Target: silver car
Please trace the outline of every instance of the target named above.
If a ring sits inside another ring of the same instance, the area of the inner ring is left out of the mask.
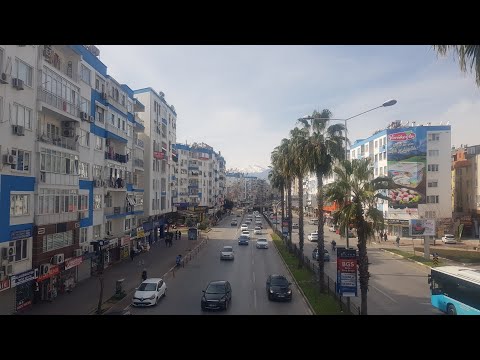
[[[268,242],[266,238],[259,238],[256,242],[256,248],[261,249],[268,249]]]
[[[220,260],[234,260],[234,254],[233,247],[231,246],[224,246],[221,252],[220,256]]]

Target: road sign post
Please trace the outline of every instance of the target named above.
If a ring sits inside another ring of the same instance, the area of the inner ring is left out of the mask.
[[[337,248],[337,287],[336,291],[342,296],[347,297],[357,296],[357,258],[355,249],[349,249],[342,247]]]

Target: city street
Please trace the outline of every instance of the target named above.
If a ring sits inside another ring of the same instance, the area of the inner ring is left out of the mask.
[[[442,313],[430,305],[430,294],[427,279],[429,268],[422,266],[392,255],[374,247],[369,247],[368,252],[370,277],[369,282],[368,305],[368,315],[384,315],[388,314],[403,315],[425,315]],[[329,231],[325,225],[325,247],[330,254],[330,262],[325,263],[326,274],[332,279],[336,279],[336,253],[332,252],[330,243],[334,238],[338,246],[345,246],[345,239],[334,233]],[[305,219],[305,237],[304,254],[312,260],[312,251],[317,246],[317,242],[310,242],[307,238],[308,234],[317,230],[317,225],[308,225],[308,219]],[[360,307],[360,289],[357,297],[351,299],[352,303]],[[298,244],[298,230],[293,230],[292,241]],[[351,247],[357,248],[357,238],[349,239],[349,243]],[[298,223],[298,217],[293,216],[293,222]]]
[[[230,221],[232,217],[228,217],[208,233],[209,239],[208,243],[194,259],[175,273],[175,277],[167,281],[168,292],[167,296],[160,300],[157,306],[146,308],[138,308],[130,307],[131,315],[215,315],[219,314],[238,315],[307,315],[311,314],[307,305],[290,278],[273,244],[269,235],[262,235],[269,240],[269,249],[256,249],[254,240],[261,235],[255,235],[251,232],[251,239],[248,246],[239,246],[237,240],[242,218],[237,218],[239,222],[238,227],[230,227]],[[200,305],[203,290],[208,282],[214,280],[227,280],[231,283],[232,291],[232,301],[227,311],[216,311],[202,312]],[[272,302],[267,299],[266,288],[266,280],[269,274],[284,274],[292,283],[293,298],[291,302]],[[231,245],[234,249],[235,257],[234,261],[220,260],[220,250],[226,245]],[[254,229],[251,224],[249,229]],[[268,226],[264,220],[264,226]]]

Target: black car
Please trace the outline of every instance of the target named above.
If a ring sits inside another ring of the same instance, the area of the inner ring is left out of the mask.
[[[273,274],[268,277],[266,284],[266,289],[269,300],[283,300],[292,301],[292,291],[290,287],[291,283],[287,280],[285,276],[281,275],[277,275]]]
[[[201,301],[201,307],[202,311],[212,309],[227,309],[231,301],[232,290],[229,282],[224,280],[218,281],[211,281],[203,291],[203,295]]]

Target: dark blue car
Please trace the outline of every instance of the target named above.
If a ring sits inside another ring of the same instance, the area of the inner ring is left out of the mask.
[[[248,245],[249,243],[249,241],[248,236],[244,235],[240,235],[240,236],[238,240],[238,245]]]

